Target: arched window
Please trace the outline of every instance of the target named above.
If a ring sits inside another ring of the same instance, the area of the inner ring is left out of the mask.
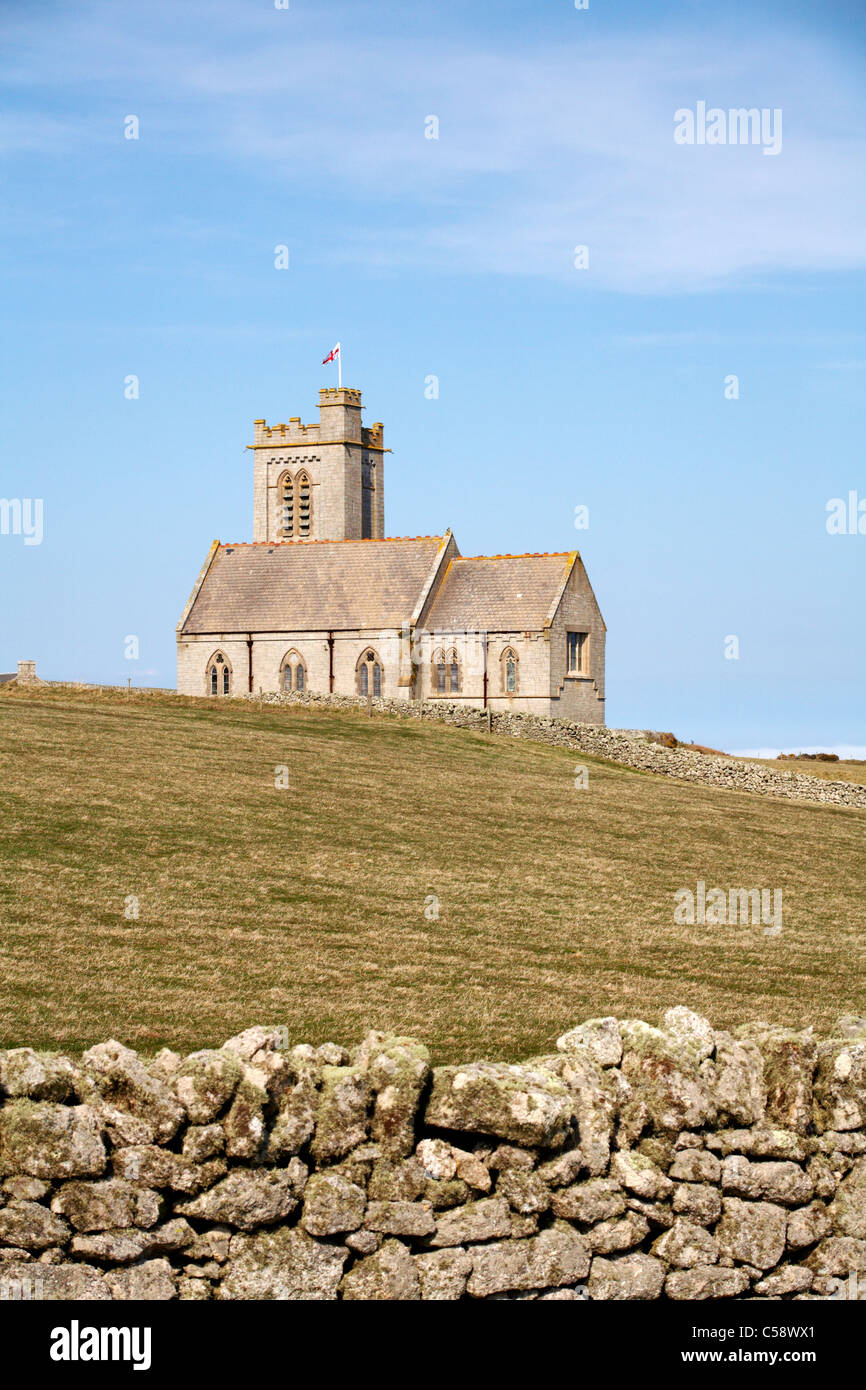
[[[382,696],[384,681],[384,668],[378,657],[377,653],[371,648],[366,648],[362,654],[357,664],[356,671],[357,693],[365,697],[369,695],[376,697]]]
[[[290,537],[294,535],[295,519],[295,491],[294,482],[291,475],[287,473],[282,478],[278,486],[278,491],[280,502],[280,534],[284,537]]]
[[[310,479],[304,471],[297,475],[296,481],[298,501],[297,534],[305,538],[311,534],[312,512],[312,496]]]
[[[432,660],[433,672],[433,688],[438,695],[444,695],[450,693],[458,693],[461,688],[461,674],[459,658],[455,647],[449,651],[441,650],[434,652]]]
[[[436,693],[441,695],[446,693],[446,662],[444,652],[440,650],[434,653],[433,660],[433,674],[434,678],[433,682]]]
[[[281,686],[285,692],[305,690],[307,685],[305,663],[299,652],[295,649],[291,649],[285,656],[281,664]]]
[[[448,654],[447,663],[448,687],[450,693],[455,693],[459,692],[461,684],[460,675],[460,666],[456,649],[452,649]]]
[[[302,470],[294,478],[287,472],[280,479],[278,485],[279,529],[281,538],[308,537],[312,534],[312,485],[308,473]]]
[[[502,689],[507,694],[514,694],[518,692],[519,678],[519,658],[512,647],[507,647],[503,652],[500,659],[502,676]]]
[[[207,663],[206,673],[207,691],[211,696],[230,695],[231,691],[231,668],[229,663],[221,652],[216,652]]]

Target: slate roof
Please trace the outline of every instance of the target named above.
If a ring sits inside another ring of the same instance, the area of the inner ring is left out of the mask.
[[[507,555],[491,557],[455,558],[449,564],[445,576],[426,618],[425,626],[433,632],[472,631],[538,631],[542,629],[559,595],[575,557],[575,551],[556,554]]]
[[[443,542],[443,537],[417,537],[380,540],[322,541],[220,545],[181,630],[184,634],[260,631],[314,631],[397,628],[411,617]]]

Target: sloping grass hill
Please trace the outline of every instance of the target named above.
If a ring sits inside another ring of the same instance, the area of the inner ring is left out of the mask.
[[[145,1052],[213,1045],[253,1022],[286,1025],[291,1041],[356,1040],[370,1026],[413,1034],[438,1046],[437,1060],[531,1055],[576,1021],[597,1014],[656,1018],[670,1004],[686,1003],[722,1026],[757,1018],[827,1028],[841,1012],[866,1012],[866,813],[691,785],[588,758],[589,786],[575,787],[576,754],[554,747],[365,713],[198,700],[167,695],[6,687],[0,695],[0,967],[0,1044],[77,1049],[112,1035]],[[768,938],[762,926],[676,924],[674,894],[702,880],[710,887],[782,890],[783,932]]]

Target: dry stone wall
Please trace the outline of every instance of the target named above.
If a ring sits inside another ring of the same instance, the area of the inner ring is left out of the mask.
[[[671,749],[652,742],[641,730],[617,730],[601,725],[515,713],[480,710],[441,700],[411,702],[377,698],[372,703],[375,710],[404,718],[433,719],[459,727],[481,731],[488,729],[502,735],[561,746],[637,769],[713,786],[780,797],[850,807],[866,808],[866,786],[769,768],[761,764],[703,754],[684,748]],[[363,708],[367,701],[349,696],[331,696],[308,693],[280,693],[241,697],[270,704],[329,705],[340,708]]]
[[[415,1040],[372,1032],[351,1052],[336,1044],[288,1046],[281,1030],[258,1027],[186,1058],[165,1049],[149,1062],[115,1041],[98,1044],[77,1059],[15,1047],[0,1054],[0,1297],[56,1299],[637,1300],[866,1298],[866,1018],[841,1018],[830,1040],[755,1022],[728,1033],[684,1008],[671,1008],[658,1028],[640,1020],[592,1019],[560,1037],[555,1052],[515,1065],[485,1061],[431,1068],[426,1048]]]

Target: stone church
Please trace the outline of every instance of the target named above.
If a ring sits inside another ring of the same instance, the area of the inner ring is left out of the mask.
[[[303,425],[299,417],[269,428],[263,419],[253,425],[254,522],[252,543],[213,543],[177,627],[178,691],[189,695],[219,697],[261,692],[302,691],[384,697],[399,700],[433,700],[604,723],[605,624],[578,552],[463,557],[450,530],[440,536],[385,538],[384,441],[383,424],[362,425],[361,391],[340,387],[319,390],[318,423]]]

